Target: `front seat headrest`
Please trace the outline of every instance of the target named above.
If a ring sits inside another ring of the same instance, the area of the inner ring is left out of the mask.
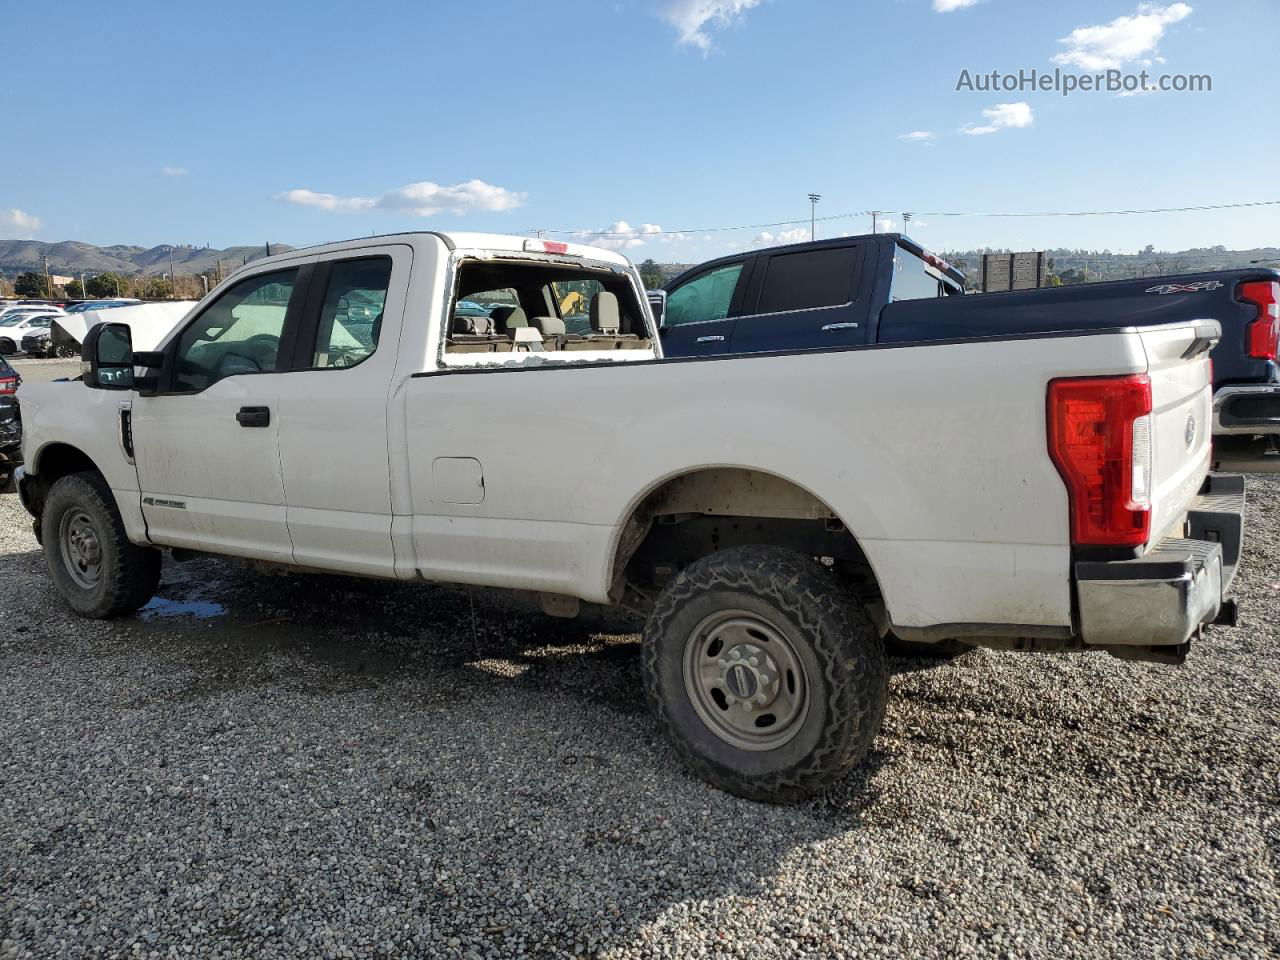
[[[502,306],[491,311],[490,318],[499,333],[508,334],[516,328],[529,326],[526,314],[520,306]]]
[[[592,297],[590,304],[590,322],[593,332],[604,334],[617,334],[620,328],[620,315],[617,296],[609,291],[601,291]]]
[[[383,312],[379,312],[373,322],[371,329],[371,341],[374,347],[378,345],[383,319]]]
[[[537,316],[529,319],[530,325],[537,329],[543,336],[564,334],[566,330],[565,324],[563,320],[559,318],[550,316]]]

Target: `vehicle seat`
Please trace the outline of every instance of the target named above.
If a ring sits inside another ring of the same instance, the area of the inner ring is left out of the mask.
[[[538,316],[529,319],[530,325],[538,330],[543,339],[544,349],[554,350],[562,349],[566,338],[566,326],[562,319],[550,316]]]
[[[480,352],[491,352],[493,348],[491,340],[492,322],[489,317],[471,317],[455,315],[452,324],[448,347],[448,351],[465,353]]]
[[[529,322],[523,308],[516,306],[501,306],[491,311],[489,318],[498,334],[509,337],[514,329],[529,326]]]
[[[618,299],[616,295],[607,291],[600,291],[591,298],[589,306],[589,315],[591,334],[585,337],[570,337],[567,341],[563,349],[579,351],[621,349],[637,341],[634,335],[620,333],[621,321]]]
[[[600,291],[591,298],[589,309],[589,316],[593,334],[614,336],[620,332],[620,314],[617,296],[609,291]]]

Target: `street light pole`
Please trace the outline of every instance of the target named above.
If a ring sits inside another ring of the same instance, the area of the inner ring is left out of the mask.
[[[816,204],[821,198],[820,194],[813,193],[809,193],[808,198],[811,204],[811,241],[816,240]]]

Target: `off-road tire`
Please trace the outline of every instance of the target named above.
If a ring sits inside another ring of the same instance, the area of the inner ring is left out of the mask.
[[[768,802],[796,802],[823,790],[864,759],[882,723],[887,693],[887,675],[882,639],[860,605],[838,579],[814,560],[783,548],[745,545],[702,558],[679,574],[661,593],[647,621],[642,641],[642,670],[648,701],[657,721],[689,768],[700,778],[739,797]],[[685,650],[692,634],[707,617],[729,607],[761,616],[783,633],[800,660],[809,690],[808,707],[795,737],[772,750],[744,750],[719,737],[699,716],[685,684]]]
[[[153,597],[159,585],[162,557],[158,550],[134,545],[126,537],[122,520],[109,487],[102,475],[93,471],[64,476],[55,482],[47,495],[41,520],[43,548],[51,578],[62,597],[77,614],[94,619],[106,619],[134,613]],[[101,574],[94,588],[87,589],[76,582],[65,567],[60,544],[60,522],[65,512],[77,508],[87,514],[97,536],[101,551]]]

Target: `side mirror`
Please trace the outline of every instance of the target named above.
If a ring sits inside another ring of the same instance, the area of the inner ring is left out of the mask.
[[[86,335],[82,345],[81,358],[81,369],[85,385],[91,388],[113,390],[132,390],[134,386],[134,357],[132,348],[131,331],[128,325],[119,323],[100,323],[91,328]]]
[[[656,327],[662,328],[666,304],[667,294],[666,290],[646,290],[646,297],[649,303]]]

